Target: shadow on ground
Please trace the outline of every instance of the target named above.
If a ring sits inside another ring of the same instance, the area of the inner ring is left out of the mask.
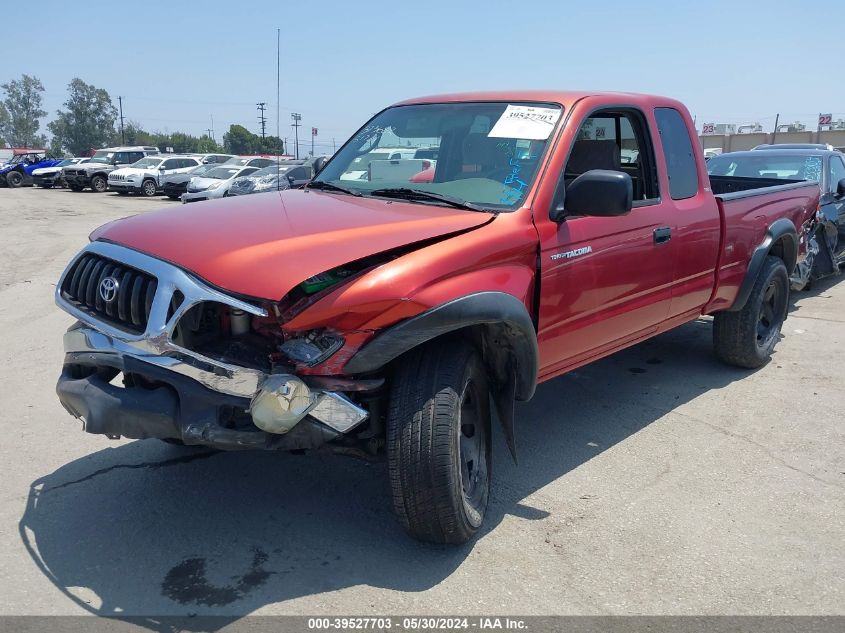
[[[267,453],[224,453],[176,448],[150,439],[108,448],[70,463],[34,482],[20,527],[21,536],[34,561],[60,590],[91,613],[105,616],[219,614],[235,620],[266,605],[361,584],[403,592],[422,592],[440,583],[459,567],[479,540],[461,547],[439,547],[416,543],[403,533],[390,511],[385,466],[341,457],[279,455]],[[541,386],[534,399],[516,410],[520,466],[512,465],[499,433],[494,451],[496,481],[482,539],[495,539],[497,527],[506,514],[523,520],[542,521],[550,515],[523,502],[531,494],[638,431],[682,403],[748,375],[718,363],[711,352],[711,324],[702,319]],[[79,432],[70,418],[56,421],[62,432]],[[163,624],[150,617],[145,625],[162,630]]]

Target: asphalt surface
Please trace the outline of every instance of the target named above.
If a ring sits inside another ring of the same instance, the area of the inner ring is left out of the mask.
[[[712,355],[710,323],[698,321],[541,386],[532,402],[517,407],[520,466],[512,465],[499,433],[494,452],[494,487],[485,530],[473,543],[455,548],[426,546],[406,538],[390,511],[385,467],[348,458],[214,452],[170,446],[157,441],[113,441],[87,434],[59,405],[53,388],[62,360],[61,337],[72,320],[53,304],[54,285],[66,263],[96,226],[119,217],[173,205],[169,200],[29,189],[0,189],[0,309],[2,434],[0,445],[0,614],[222,614],[235,620],[247,614],[842,614],[845,603],[845,439],[841,414],[845,407],[841,350],[845,337],[845,281],[831,280],[797,295],[772,362],[754,373],[722,366]]]

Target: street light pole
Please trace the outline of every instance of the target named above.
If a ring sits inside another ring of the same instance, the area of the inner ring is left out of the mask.
[[[292,125],[295,131],[295,157],[298,161],[299,157],[298,136],[298,128],[300,125],[301,118],[301,114],[297,113],[292,113],[291,117],[294,122]]]

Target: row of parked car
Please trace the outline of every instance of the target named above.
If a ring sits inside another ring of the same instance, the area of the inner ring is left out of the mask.
[[[845,262],[845,154],[829,145],[817,144],[792,144],[770,145],[759,145],[751,150],[718,154],[707,158],[707,167],[711,180],[730,177],[730,183],[737,186],[753,185],[759,187],[782,185],[806,180],[818,182],[821,190],[820,204],[815,219],[816,224],[808,239],[807,258],[799,264],[797,273],[793,278],[793,288],[805,289],[816,279],[833,274],[839,274],[839,266]]]
[[[39,152],[19,154],[8,163],[0,167],[0,185],[15,187],[31,185],[47,188],[65,186],[74,191],[89,189],[96,192],[114,191],[121,195],[136,194],[146,196],[165,195],[172,199],[180,199],[184,203],[300,186],[308,182],[325,163],[326,156],[299,160],[281,159],[263,156],[239,156],[228,154],[162,154],[157,147],[142,146],[103,148],[86,158],[52,159]]]

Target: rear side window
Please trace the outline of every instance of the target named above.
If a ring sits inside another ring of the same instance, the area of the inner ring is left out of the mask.
[[[834,155],[830,157],[830,161],[829,174],[830,174],[828,187],[829,191],[836,193],[838,184],[840,180],[845,179],[845,167],[842,158]]]
[[[698,193],[698,175],[692,143],[685,123],[680,113],[672,108],[655,108],[655,116],[666,161],[670,187],[670,197],[675,200],[690,198]]]

